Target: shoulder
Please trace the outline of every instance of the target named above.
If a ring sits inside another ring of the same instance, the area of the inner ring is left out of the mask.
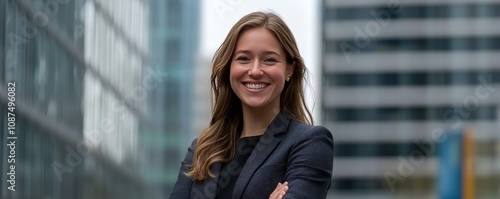
[[[198,138],[194,138],[192,142],[191,143],[188,148],[188,152],[187,156],[188,156],[192,157],[196,148],[197,144],[197,142]]]
[[[322,126],[316,126],[305,124],[296,120],[292,119],[288,128],[287,132],[289,133],[294,137],[303,138],[307,138],[322,137],[329,138],[333,140],[333,136],[331,132],[326,127]]]
[[[304,148],[308,148],[311,150],[304,150],[314,153],[333,153],[334,143],[333,135],[328,129],[323,126],[315,126],[302,123],[296,120],[292,119],[287,129],[285,137],[282,141],[287,144],[284,144],[291,148],[293,152],[297,152],[303,150]]]
[[[292,164],[304,165],[313,164],[315,165],[310,168],[320,168],[326,171],[330,170],[333,166],[334,146],[334,142],[332,134],[328,129],[322,126],[314,126],[301,123],[297,121],[293,121],[288,128],[287,137],[285,142],[289,148],[288,161]],[[298,166],[298,168],[303,168],[303,166]]]

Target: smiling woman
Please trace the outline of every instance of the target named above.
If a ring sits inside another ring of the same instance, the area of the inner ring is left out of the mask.
[[[193,141],[181,166],[178,178],[170,198],[174,199],[197,198],[302,198],[325,198],[330,185],[333,163],[333,139],[330,131],[323,127],[313,125],[311,115],[304,101],[303,81],[306,68],[300,55],[293,35],[285,23],[274,13],[253,12],[245,16],[235,24],[214,56],[211,83],[215,98],[210,125]]]

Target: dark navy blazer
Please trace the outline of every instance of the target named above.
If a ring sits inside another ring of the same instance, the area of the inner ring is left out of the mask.
[[[285,199],[324,199],[330,186],[333,166],[334,145],[332,135],[326,128],[319,126],[312,126],[301,123],[293,119],[285,113],[279,113],[266,130],[241,171],[233,191],[232,198],[257,199],[267,199],[279,182],[289,181],[289,190],[286,195]],[[215,199],[220,181],[226,181],[232,173],[221,173],[221,163],[215,163],[210,168],[215,177],[202,181],[194,181],[184,175],[192,161],[196,143],[195,139],[189,149],[180,169],[177,181],[170,196],[170,199]]]

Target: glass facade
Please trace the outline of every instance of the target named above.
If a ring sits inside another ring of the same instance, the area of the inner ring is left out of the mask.
[[[500,136],[497,130],[500,126],[500,96],[498,92],[500,81],[500,68],[496,61],[500,51],[500,30],[491,28],[494,21],[499,19],[500,6],[499,2],[453,1],[368,1],[324,0],[322,10],[323,59],[322,66],[322,122],[333,132],[336,144],[333,183],[328,198],[439,198],[438,182],[440,158],[435,134],[441,132],[458,131],[469,128],[475,132],[474,173],[475,191],[474,198],[488,199],[500,197],[500,177],[498,168]]]
[[[145,103],[141,103],[141,95],[137,95],[134,89],[143,82],[147,66],[148,46],[147,38],[148,32],[148,2],[139,0],[111,1],[74,0],[70,1],[9,0],[0,2],[0,81],[2,86],[1,97],[0,123],[1,129],[7,129],[8,104],[6,100],[8,82],[15,82],[15,135],[15,150],[4,150],[12,140],[8,139],[7,131],[1,130],[1,168],[2,172],[0,198],[76,198],[151,198],[148,182],[138,174],[137,147],[138,126],[141,121]],[[15,192],[6,188],[13,184],[5,179],[13,179],[2,171],[8,171],[13,164],[15,168]],[[15,163],[7,162],[7,156],[15,153]]]
[[[150,8],[149,49],[150,53],[152,70],[162,77],[148,93],[148,102],[147,106],[149,123],[142,126],[142,133],[139,138],[142,159],[141,173],[148,180],[155,191],[155,198],[168,198],[177,177],[181,162],[187,152],[187,147],[198,133],[193,130],[193,101],[195,100],[193,91],[196,81],[193,75],[196,64],[200,5],[199,0],[149,0]]]

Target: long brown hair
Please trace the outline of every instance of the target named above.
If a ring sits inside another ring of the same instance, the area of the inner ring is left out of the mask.
[[[240,134],[242,126],[242,107],[241,102],[231,88],[229,79],[230,67],[236,45],[240,35],[245,31],[254,28],[264,27],[272,33],[281,45],[286,55],[287,64],[295,64],[295,68],[290,80],[286,82],[280,97],[280,110],[286,113],[298,121],[313,125],[313,120],[310,112],[305,104],[303,86],[304,76],[307,70],[301,57],[293,35],[282,19],[274,13],[254,12],[243,17],[232,27],[224,41],[215,54],[212,63],[211,85],[214,96],[214,103],[212,109],[212,118],[209,127],[202,131],[198,138],[191,169],[186,175],[194,180],[204,180],[214,175],[210,172],[210,166],[217,162],[228,162],[234,157],[235,151],[235,144]]]

